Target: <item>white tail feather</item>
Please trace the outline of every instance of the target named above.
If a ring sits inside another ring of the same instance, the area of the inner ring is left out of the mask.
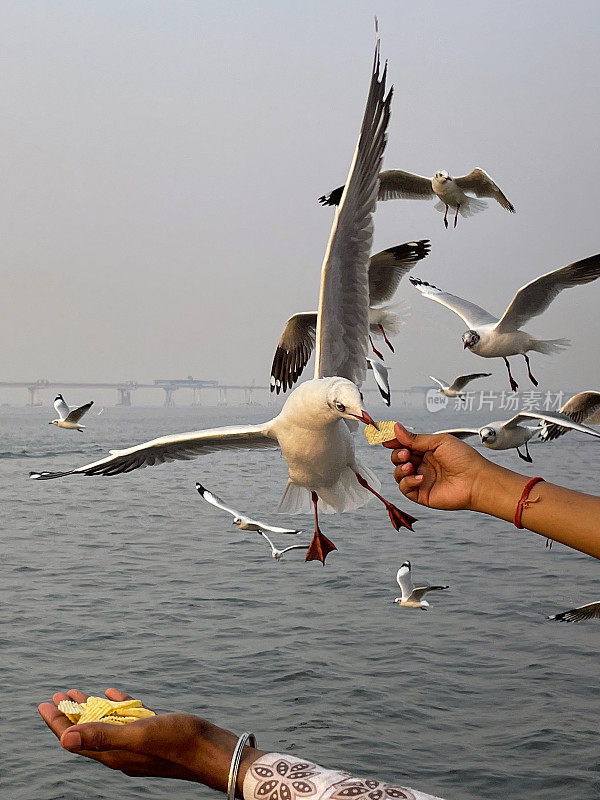
[[[405,324],[411,315],[410,306],[402,300],[397,303],[376,307],[369,310],[370,324],[370,331],[372,335],[381,336],[381,332],[378,326],[380,323],[385,330],[387,335],[397,335],[401,326]]]
[[[373,495],[359,484],[353,470],[348,467],[342,473],[338,481],[332,486],[314,488],[319,497],[318,508],[318,513],[325,514],[356,510],[364,505],[372,499]],[[288,481],[279,505],[278,511],[289,514],[308,513],[312,512],[313,508],[310,492],[305,488]],[[362,477],[377,491],[382,487],[376,475],[368,468],[357,461],[357,468]]]
[[[539,340],[530,345],[531,349],[546,355],[549,355],[557,353],[570,346],[571,342],[567,339],[563,338],[562,339],[550,340]]]

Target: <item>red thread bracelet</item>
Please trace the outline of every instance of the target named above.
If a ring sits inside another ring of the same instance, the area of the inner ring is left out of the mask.
[[[518,529],[522,529],[521,519],[524,508],[530,507],[528,506],[534,502],[537,502],[539,498],[535,500],[529,500],[528,497],[531,490],[537,483],[544,482],[545,479],[541,477],[534,477],[528,481],[524,488],[516,508],[514,519],[514,524]]]

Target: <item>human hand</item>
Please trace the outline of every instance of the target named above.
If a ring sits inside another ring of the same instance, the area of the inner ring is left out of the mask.
[[[408,498],[422,505],[442,510],[475,509],[482,479],[488,471],[497,468],[466,443],[449,434],[413,434],[397,422],[395,429],[396,439],[383,444],[392,449],[391,460],[395,466],[394,477],[398,483],[400,491]]]
[[[237,740],[236,735],[194,715],[182,713],[161,714],[123,725],[114,725],[97,722],[74,725],[57,708],[59,701],[69,699],[79,702],[86,702],[88,696],[77,690],[71,690],[66,694],[59,692],[53,695],[53,702],[42,703],[37,709],[50,729],[58,737],[63,748],[99,762],[112,769],[119,770],[130,776],[178,778],[203,783],[217,790],[226,791],[230,762]],[[262,752],[246,746],[238,777],[239,790],[247,768]],[[132,699],[130,695],[115,689],[109,689],[104,693],[108,699],[115,701]]]

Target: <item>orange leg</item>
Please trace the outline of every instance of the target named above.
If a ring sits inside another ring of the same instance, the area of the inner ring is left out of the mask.
[[[375,495],[385,506],[388,512],[393,527],[398,531],[401,527],[405,527],[412,531],[412,524],[418,520],[402,511],[383,497],[367,483],[367,481],[357,472],[355,472],[359,484]]]
[[[318,496],[316,492],[312,490],[311,497],[314,506],[315,522],[315,532],[306,555],[305,561],[318,560],[324,565],[327,554],[333,550],[337,550],[336,546],[320,531],[318,520],[318,514],[317,510]]]
[[[444,223],[446,230],[448,227],[448,223],[447,216],[449,207],[446,203],[445,207],[444,222]]]
[[[369,335],[369,340],[374,353],[383,361],[384,359],[383,355],[375,346],[372,339],[371,335]]]
[[[506,357],[503,357],[508,371],[509,379],[512,392],[513,391],[517,391],[518,389],[518,385],[511,374],[510,365]]]
[[[390,350],[394,353],[395,352],[394,348],[392,344],[387,337],[384,327],[380,324],[377,325],[380,329],[383,337]]]
[[[538,386],[538,382],[534,377],[531,372],[530,366],[530,362],[528,357],[525,353],[524,356],[527,366],[528,372],[528,376],[533,384],[537,387]]]

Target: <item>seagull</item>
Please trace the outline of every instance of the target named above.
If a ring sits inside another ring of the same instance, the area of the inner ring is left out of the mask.
[[[248,530],[258,532],[262,532],[267,530],[273,533],[293,535],[301,534],[302,530],[284,528],[270,525],[257,521],[245,516],[240,512],[228,506],[217,496],[204,487],[201,483],[196,482],[196,488],[199,493],[207,502],[216,507],[227,512],[233,516],[233,525],[237,526],[240,530]]]
[[[396,335],[407,316],[405,312],[402,317],[397,311],[398,304],[387,304],[393,297],[403,276],[408,273],[417,262],[427,256],[430,250],[430,240],[421,240],[402,244],[380,252],[371,257],[369,264],[369,334],[371,347],[377,356],[383,360],[383,355],[373,344],[373,337],[382,336],[390,349],[395,351],[387,335]],[[314,349],[318,314],[312,311],[297,313],[288,319],[277,346],[272,365],[270,383],[270,390],[278,394],[292,387],[302,373]]]
[[[568,339],[540,340],[519,329],[529,320],[543,313],[562,290],[591,282],[600,276],[600,254],[596,254],[540,276],[521,287],[500,319],[471,302],[444,291],[433,285],[412,276],[409,280],[424,296],[445,306],[462,318],[469,328],[462,336],[463,347],[480,356],[487,358],[502,357],[506,365],[512,390],[516,391],[518,387],[512,376],[507,356],[523,355],[527,365],[529,379],[537,387],[538,382],[531,373],[528,351],[535,351],[548,355],[559,351],[570,344]]]
[[[590,619],[600,619],[600,602],[592,602],[548,617],[549,620],[564,622],[581,622]]]
[[[259,530],[257,532],[268,542],[271,548],[271,555],[275,560],[280,561],[283,557],[285,553],[291,550],[299,549],[307,551],[307,545],[303,544],[304,545],[292,545],[285,548],[281,549],[276,548],[271,540],[263,531]]]
[[[484,197],[494,199],[509,212],[515,213],[514,207],[492,179],[483,169],[477,167],[465,176],[452,178],[446,170],[439,170],[430,178],[399,170],[388,170],[381,173],[378,200],[401,199],[430,199],[436,196],[440,198],[434,207],[440,212],[445,209],[444,224],[448,229],[448,207],[455,208],[454,227],[456,227],[458,214],[468,217],[486,208],[488,204],[465,193],[469,192],[479,197]],[[328,194],[320,197],[319,202],[324,205],[337,205],[340,201],[344,187],[339,187]]]
[[[62,394],[58,394],[54,401],[54,406],[59,418],[48,423],[64,429],[83,431],[86,426],[77,424],[81,418],[90,408],[93,404],[93,401],[77,408],[70,409],[63,398]]]
[[[316,335],[315,378],[300,385],[290,394],[278,416],[262,424],[233,426],[165,436],[122,450],[113,450],[107,458],[64,472],[31,472],[30,477],[36,480],[46,480],[69,475],[116,475],[147,466],[174,460],[187,460],[208,452],[225,449],[280,448],[288,466],[288,482],[279,507],[281,512],[298,513],[314,509],[315,531],[305,559],[324,562],[328,553],[337,547],[320,531],[318,513],[344,512],[362,507],[374,494],[385,506],[392,524],[398,531],[401,526],[411,530],[415,518],[403,512],[379,494],[380,483],[374,473],[357,459],[349,423],[374,424],[364,407],[359,387],[365,378],[368,341],[368,271],[378,184],[378,173],[384,153],[392,92],[385,93],[386,67],[380,77],[379,43],[377,39],[369,93],[358,143],[350,169],[344,196],[335,214],[321,272],[320,295]]]
[[[462,391],[467,384],[476,379],[491,376],[491,373],[476,373],[474,374],[470,374],[458,376],[451,384],[447,384],[439,380],[433,376],[429,376],[431,380],[437,383],[440,387],[439,392],[450,398],[459,397],[461,398],[465,396]]]
[[[461,439],[474,435],[479,435],[482,444],[486,447],[493,450],[505,450],[515,448],[520,458],[531,464],[532,460],[527,443],[539,430],[540,421],[573,429],[600,438],[600,432],[581,424],[575,422],[559,412],[532,412],[520,412],[509,420],[492,422],[478,429],[470,428],[447,429],[436,433],[447,433]],[[530,427],[525,424],[533,420],[538,423],[536,427]],[[521,454],[519,447],[525,446],[526,455]]]
[[[600,392],[596,391],[584,391],[573,396],[558,410],[567,416],[572,420],[580,423],[587,422],[592,425],[600,424]],[[550,423],[545,423],[542,427],[539,437],[545,441],[549,441],[557,438],[567,433],[567,428]]]
[[[391,394],[388,379],[388,368],[383,364],[370,358],[367,358],[367,365],[368,369],[372,370],[374,375],[377,386],[382,397],[387,406],[389,407],[391,403]]]
[[[426,612],[430,605],[426,600],[422,600],[423,595],[431,591],[448,589],[450,586],[430,586],[414,587],[411,576],[411,563],[407,559],[397,571],[397,580],[402,592],[402,597],[395,598],[394,602],[401,606],[411,608],[418,608]]]

